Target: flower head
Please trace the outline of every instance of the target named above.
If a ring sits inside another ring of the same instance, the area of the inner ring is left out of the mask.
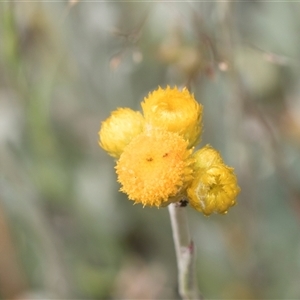
[[[227,210],[232,206],[236,204],[236,198],[240,190],[240,189],[237,183],[237,179],[233,171],[234,169],[229,167],[224,164],[220,155],[218,152],[209,146],[207,146],[196,152],[194,156],[196,160],[195,165],[195,177],[191,184],[187,190],[190,205],[195,209],[201,212],[205,215],[209,215],[213,213],[227,213]]]
[[[202,148],[194,153],[193,157],[195,158],[195,170],[197,170],[197,171],[209,168],[211,165],[221,163],[223,162],[222,158],[219,152],[213,148],[209,145],[207,145]]]
[[[165,129],[169,131],[176,132],[183,136],[188,142],[190,148],[199,142],[202,128],[202,106],[195,100],[193,95],[185,88],[181,91],[176,87],[172,89],[169,86],[165,89],[159,88],[148,95],[141,104],[146,122],[147,125],[150,126]]]
[[[99,132],[99,139],[100,137],[99,145],[112,156],[118,158],[124,150],[124,149],[130,142],[134,137],[141,133],[144,128],[144,121],[143,117],[140,112],[134,111],[128,108],[120,108],[112,112],[111,116],[103,122],[101,128]]]
[[[187,149],[187,143],[179,134],[158,129],[154,129],[143,133],[133,139],[129,145],[124,150],[116,166],[116,171],[118,175],[118,180],[122,185],[121,190],[127,194],[129,198],[137,203],[141,203],[145,206],[164,206],[169,203],[170,198],[174,197],[186,189],[187,185],[192,179],[192,175],[193,171],[192,167],[193,161],[190,156],[192,151]]]

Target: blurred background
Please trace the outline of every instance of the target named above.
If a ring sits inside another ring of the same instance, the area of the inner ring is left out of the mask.
[[[228,214],[206,217],[187,207],[191,232],[197,248],[197,266],[199,286],[206,299],[300,299],[300,291],[300,20],[300,4],[289,2],[246,1],[174,2],[72,1],[1,1],[0,6],[0,294],[3,299],[179,299],[177,291],[175,254],[167,209],[145,208],[135,205],[118,191],[113,159],[98,146],[98,132],[101,124],[117,106],[140,110],[140,103],[147,94],[159,86],[187,86],[204,106],[204,130],[201,145],[210,144],[221,152],[226,163],[235,168],[241,190],[237,206],[231,208]]]

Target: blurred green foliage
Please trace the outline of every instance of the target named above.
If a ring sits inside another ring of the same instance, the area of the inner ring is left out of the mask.
[[[175,256],[167,209],[134,207],[118,189],[113,160],[98,145],[98,131],[101,124],[117,106],[139,109],[139,103],[151,90],[168,85],[187,86],[204,106],[204,131],[201,145],[210,144],[221,152],[227,164],[234,167],[242,190],[237,205],[225,216],[206,217],[188,208],[192,233],[197,247],[199,286],[206,299],[300,299],[300,244],[299,231],[300,209],[300,74],[300,3],[251,1],[195,2],[91,2],[82,0],[54,2],[2,1],[0,6],[0,293],[3,299],[49,298],[74,299],[178,299]]]

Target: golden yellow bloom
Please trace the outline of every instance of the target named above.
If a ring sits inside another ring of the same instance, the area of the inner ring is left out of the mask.
[[[159,88],[148,95],[141,104],[146,122],[148,126],[165,129],[169,131],[176,132],[183,136],[188,142],[189,148],[194,146],[199,141],[202,128],[202,113],[203,107],[195,100],[193,95],[185,88],[181,91],[176,87],[172,89],[169,86],[165,89]]]
[[[221,157],[220,153],[209,145],[207,145],[202,148],[194,153],[193,156],[195,159],[195,170],[200,171],[200,169],[206,169],[210,167],[210,166],[214,164],[223,163],[222,157]]]
[[[203,150],[202,155],[198,150],[197,157],[198,161],[194,164],[201,168],[197,168],[195,177],[191,184],[187,190],[190,205],[195,209],[201,212],[205,215],[209,215],[213,213],[227,213],[227,210],[232,206],[236,204],[236,198],[240,190],[238,185],[236,176],[233,171],[234,169],[227,166],[223,163],[219,153],[210,147]],[[207,167],[205,169],[205,163]]]
[[[192,150],[187,149],[188,144],[181,136],[176,133],[157,129],[153,129],[142,133],[133,139],[129,145],[124,150],[116,166],[116,171],[118,175],[118,180],[122,185],[121,190],[128,195],[129,198],[137,203],[141,203],[145,206],[155,206],[159,207],[164,206],[170,202],[170,198],[176,196],[180,193],[185,190],[188,184],[193,178],[193,167],[192,169],[193,159],[190,158]]]
[[[99,139],[100,137],[99,145],[112,156],[118,158],[121,154],[126,146],[129,144],[132,139],[143,131],[144,127],[144,120],[142,115],[138,112],[132,110],[128,108],[120,108],[114,111],[113,111],[110,117],[102,123],[99,133]]]

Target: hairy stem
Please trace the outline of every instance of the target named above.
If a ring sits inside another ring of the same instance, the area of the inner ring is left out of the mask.
[[[195,261],[196,255],[195,248],[193,242],[190,237],[185,207],[181,207],[178,203],[173,203],[168,206],[170,215],[172,229],[175,248],[177,261],[178,273],[178,277],[179,293],[183,300],[194,299],[203,299],[200,294],[198,290],[196,276],[196,270]]]

